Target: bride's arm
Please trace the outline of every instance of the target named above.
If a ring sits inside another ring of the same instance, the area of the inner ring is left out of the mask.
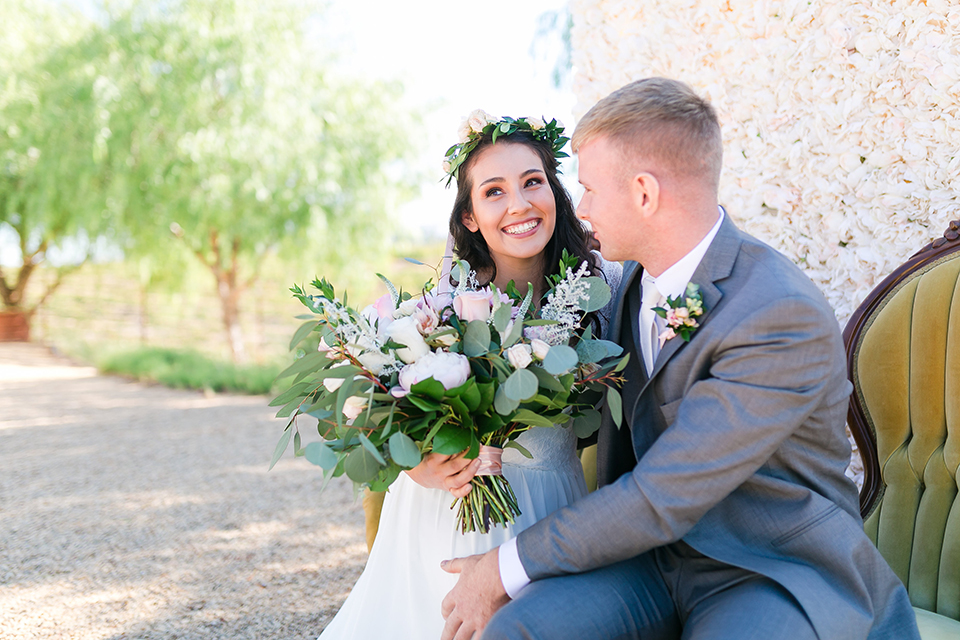
[[[407,475],[418,484],[427,488],[434,488],[447,491],[457,498],[461,498],[468,494],[472,487],[470,483],[480,466],[479,458],[471,460],[464,458],[465,452],[454,456],[432,453],[426,454],[420,464],[412,469],[406,471]]]

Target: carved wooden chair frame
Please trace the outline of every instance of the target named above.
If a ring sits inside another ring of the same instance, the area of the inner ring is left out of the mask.
[[[874,288],[852,315],[843,332],[843,336],[847,357],[848,377],[853,380],[856,349],[862,333],[870,317],[887,298],[889,294],[907,278],[919,271],[929,268],[946,256],[960,250],[960,221],[952,221],[942,236],[922,248]],[[863,486],[860,493],[860,514],[866,519],[883,492],[875,431],[865,416],[861,397],[856,390],[851,396],[848,417],[848,425],[859,450],[863,462],[864,472]]]

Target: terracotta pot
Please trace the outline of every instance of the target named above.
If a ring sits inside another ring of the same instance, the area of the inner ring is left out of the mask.
[[[19,311],[0,311],[0,342],[25,341],[29,341],[29,325],[25,314]]]

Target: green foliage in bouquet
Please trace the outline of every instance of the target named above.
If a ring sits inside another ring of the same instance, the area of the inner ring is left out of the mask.
[[[611,290],[601,278],[587,276],[585,266],[575,272],[576,260],[566,256],[537,319],[531,311],[533,286],[523,298],[512,284],[503,294],[494,287],[479,288],[467,264],[458,262],[459,286],[450,294],[438,293],[428,281],[418,298],[397,290],[385,279],[390,293],[360,313],[338,299],[333,286],[324,279],[313,281],[314,295],[296,285],[291,291],[312,312],[290,341],[292,350],[314,333],[320,333],[320,351],[305,354],[280,374],[280,378],[294,376],[292,385],[270,403],[281,408],[277,415],[290,418],[272,457],[271,468],[293,441],[294,453],[323,468],[327,479],[346,474],[353,482],[381,491],[390,486],[402,470],[417,466],[426,452],[477,457],[481,446],[513,447],[530,456],[514,439],[530,427],[551,427],[571,422],[578,437],[590,436],[600,425],[600,412],[596,409],[606,387],[615,418],[620,423],[619,395],[613,387],[626,363],[619,346],[579,329],[584,315],[607,304]],[[491,524],[512,523],[519,512],[512,491],[503,476],[477,476],[472,492],[460,502],[460,529],[488,531]],[[302,419],[316,420],[320,440],[303,445],[299,427]]]

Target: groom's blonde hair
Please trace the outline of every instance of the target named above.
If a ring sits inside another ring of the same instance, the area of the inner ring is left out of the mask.
[[[602,99],[587,112],[578,124],[572,138],[572,148],[575,153],[586,143],[596,138],[607,137],[620,152],[626,165],[635,164],[637,160],[654,161],[661,168],[680,178],[694,178],[712,186],[715,193],[718,186],[722,162],[722,143],[720,125],[714,108],[684,83],[666,78],[653,77],[632,82]],[[624,171],[630,171],[630,166],[625,166]]]

